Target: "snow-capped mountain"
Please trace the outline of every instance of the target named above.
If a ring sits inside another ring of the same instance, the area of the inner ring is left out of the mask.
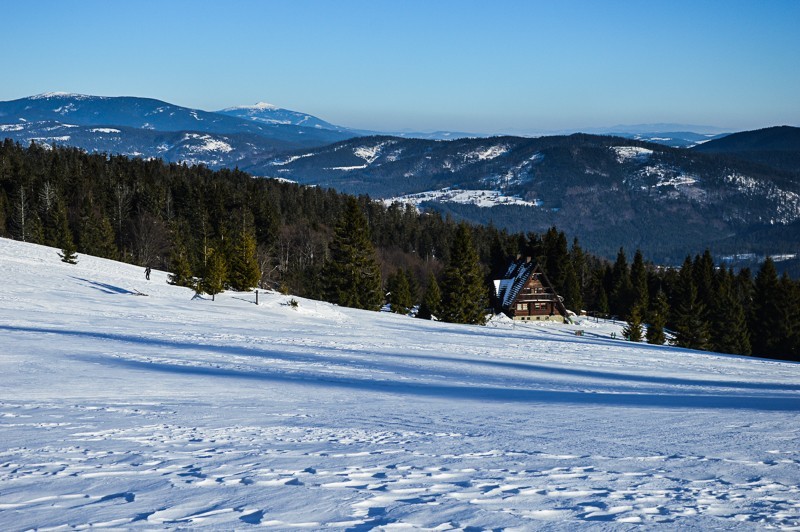
[[[238,116],[195,110],[152,99],[52,93],[0,103],[0,137],[23,143],[70,145],[91,151],[206,165],[213,168],[238,167],[257,176],[281,178],[384,199],[435,207],[456,217],[524,231],[545,229],[553,225],[578,237],[595,252],[613,256],[621,244],[628,249],[639,247],[655,259],[681,262],[686,251],[711,247],[723,254],[758,253],[796,253],[800,235],[800,148],[795,149],[798,128],[776,128],[714,140],[710,137],[693,138],[698,145],[689,151],[629,138],[588,135],[544,137],[477,137],[440,141],[390,136],[364,136],[307,115],[265,104],[225,110]],[[662,142],[668,144],[667,125],[647,125]],[[664,243],[663,233],[673,235]],[[617,229],[611,237],[608,227]]]
[[[134,97],[109,97],[62,93],[47,93],[31,97],[0,103],[0,124],[11,126],[29,123],[51,122],[77,126],[123,127],[146,130],[173,132],[186,131],[211,134],[248,134],[261,136],[265,139],[308,146],[317,146],[356,136],[332,130],[278,123],[268,123],[178,106],[155,99]],[[13,133],[13,129],[9,128],[4,133]]]
[[[263,123],[271,124],[290,125],[345,132],[350,133],[348,129],[332,124],[312,115],[281,108],[269,103],[260,102],[254,105],[248,105],[232,107],[217,111],[217,113]]]
[[[170,162],[201,164],[214,168],[252,165],[256,161],[285,150],[329,144],[356,135],[342,129],[336,130],[281,123],[269,123],[182,107],[154,99],[127,97],[107,97],[62,93],[49,93],[0,103],[0,138],[8,138],[26,145],[30,143],[76,146],[91,152],[100,152],[146,158],[161,158]]]

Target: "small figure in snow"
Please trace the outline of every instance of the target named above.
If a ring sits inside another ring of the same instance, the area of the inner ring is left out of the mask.
[[[151,269],[148,265],[145,270],[145,274],[146,280],[150,280],[150,277]]]

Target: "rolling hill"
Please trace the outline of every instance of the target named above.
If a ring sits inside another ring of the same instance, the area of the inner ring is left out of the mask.
[[[364,530],[379,528],[470,530],[491,528],[564,530],[637,527],[691,530],[797,529],[800,467],[797,445],[800,398],[796,364],[620,341],[620,324],[586,319],[578,325],[513,325],[499,318],[485,327],[455,325],[338,307],[315,301],[262,292],[258,306],[252,293],[222,293],[213,301],[166,283],[167,272],[154,271],[148,283],[140,267],[82,255],[75,266],[61,262],[55,249],[0,238],[0,276],[8,281],[0,295],[0,391],[3,447],[0,451],[0,526],[3,530],[111,528],[307,529]]]

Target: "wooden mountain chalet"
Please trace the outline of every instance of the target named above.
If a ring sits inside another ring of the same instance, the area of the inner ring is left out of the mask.
[[[550,321],[563,322],[567,321],[567,311],[563,303],[544,273],[528,256],[524,261],[518,257],[509,267],[502,279],[494,280],[495,298],[495,311],[504,313],[509,317],[515,320],[530,321]]]

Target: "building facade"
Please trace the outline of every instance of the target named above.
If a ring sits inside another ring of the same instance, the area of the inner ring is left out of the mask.
[[[562,299],[556,292],[544,273],[529,257],[524,260],[519,258],[511,264],[503,278],[494,281],[495,295],[495,311],[504,313],[514,320],[527,321],[550,321],[563,322],[567,321],[567,311],[563,304]]]

